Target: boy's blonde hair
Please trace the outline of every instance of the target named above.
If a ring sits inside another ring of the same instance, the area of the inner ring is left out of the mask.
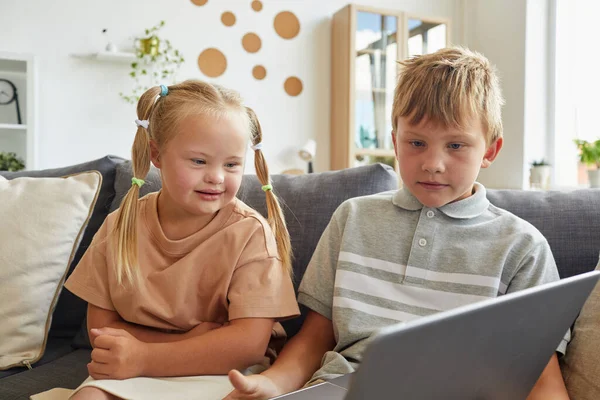
[[[180,121],[189,115],[203,115],[219,117],[233,113],[238,115],[248,126],[249,138],[254,146],[262,141],[262,131],[254,111],[244,106],[241,98],[237,92],[201,81],[190,80],[168,87],[168,94],[160,96],[162,88],[158,87],[149,88],[141,97],[137,106],[138,119],[148,121],[148,129],[138,125],[132,149],[133,178],[144,179],[150,170],[150,140],[155,141],[160,151],[177,132]],[[116,276],[119,284],[126,282],[135,285],[138,279],[137,222],[137,210],[140,187],[133,183],[123,200],[119,209],[113,235],[116,250],[115,255]],[[278,199],[272,190],[265,191],[268,214],[268,221],[276,237],[277,248],[285,271],[291,275],[292,268],[291,261],[292,256],[290,238]],[[267,165],[261,151],[255,150],[255,167],[259,181],[263,185],[271,184]]]
[[[476,52],[460,47],[442,49],[434,53],[415,57],[399,62],[402,66],[395,91],[392,112],[392,122],[394,133],[397,129],[398,117],[410,118],[409,122],[414,125],[418,124],[425,118],[444,127],[465,128],[471,118],[475,117],[479,118],[485,130],[486,140],[489,145],[502,136],[503,132],[501,116],[501,108],[504,103],[498,79],[495,70],[486,57]]]

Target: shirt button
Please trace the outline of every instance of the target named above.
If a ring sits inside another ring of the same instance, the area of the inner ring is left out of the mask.
[[[433,211],[429,210],[427,213],[427,217],[432,218],[434,217],[435,213]]]
[[[419,245],[423,247],[424,246],[427,244],[427,240],[423,238],[422,237],[419,241]]]

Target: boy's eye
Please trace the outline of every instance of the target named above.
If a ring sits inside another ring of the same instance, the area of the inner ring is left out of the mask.
[[[205,160],[199,159],[193,159],[191,160],[194,164],[198,165],[202,165],[206,163]]]
[[[425,146],[425,143],[422,141],[415,140],[408,142],[414,147],[421,147]]]
[[[458,143],[452,143],[448,145],[450,146],[449,147],[454,150],[458,150],[462,148],[463,146],[462,144]]]

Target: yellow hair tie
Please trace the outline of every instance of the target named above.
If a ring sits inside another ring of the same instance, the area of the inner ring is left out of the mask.
[[[270,184],[266,184],[268,185],[264,185],[260,188],[265,192],[269,190],[272,190],[272,185]]]
[[[135,185],[137,185],[140,189],[145,182],[143,179],[139,179],[134,177],[133,176],[131,180],[132,182],[132,186]]]

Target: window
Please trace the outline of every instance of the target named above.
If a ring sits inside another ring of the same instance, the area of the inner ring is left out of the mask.
[[[586,0],[556,1],[555,17],[554,92],[553,108],[555,117],[550,119],[554,134],[550,148],[554,161],[555,186],[562,187],[587,186],[587,166],[579,165],[577,149],[572,141],[577,138],[592,141],[600,139],[600,124],[597,119],[600,112],[600,76],[599,72],[600,60],[600,26],[597,19],[600,14],[600,2]]]

